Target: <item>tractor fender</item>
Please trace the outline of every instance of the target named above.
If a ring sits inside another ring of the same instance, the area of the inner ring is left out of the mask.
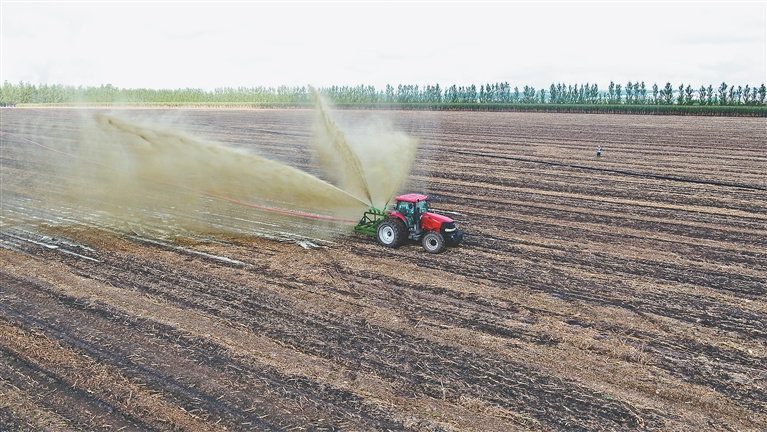
[[[389,216],[396,217],[400,219],[407,224],[407,222],[406,218],[402,214],[397,211],[392,211],[389,215]]]

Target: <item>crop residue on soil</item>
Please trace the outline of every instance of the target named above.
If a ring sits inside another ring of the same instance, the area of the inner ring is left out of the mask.
[[[0,430],[158,430],[251,431],[255,430],[578,431],[757,431],[767,425],[767,191],[622,175],[626,171],[767,186],[764,119],[750,118],[475,112],[394,111],[387,114],[397,128],[418,136],[423,142],[409,178],[471,234],[460,247],[434,257],[415,244],[390,250],[367,236],[344,236],[320,250],[240,234],[170,241],[75,225],[87,216],[76,209],[48,208],[26,185],[54,190],[67,182],[39,155],[46,151],[3,133],[0,157],[3,186],[0,238]],[[186,112],[186,129],[201,141],[211,140],[245,148],[325,179],[310,153],[314,112],[307,110],[199,110]],[[94,111],[81,118],[74,109],[3,109],[3,131],[66,150]],[[221,210],[211,203],[208,224],[219,220],[230,230],[252,229],[248,207],[242,215]],[[355,136],[349,125],[362,124],[370,111],[344,110],[335,115],[352,147]],[[170,211],[142,220],[141,228],[154,230],[173,222]],[[169,117],[173,110],[128,111],[127,118]],[[528,162],[524,158],[609,168],[599,171]],[[25,216],[28,226],[5,226],[9,217]]]

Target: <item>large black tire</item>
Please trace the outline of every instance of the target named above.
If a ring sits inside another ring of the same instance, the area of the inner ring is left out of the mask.
[[[401,245],[407,238],[407,228],[404,222],[399,219],[391,218],[380,223],[377,228],[377,237],[379,244],[386,247],[395,248]]]
[[[433,254],[437,254],[442,252],[447,248],[446,242],[442,234],[434,231],[430,231],[425,234],[422,240],[422,244],[424,249],[428,252]]]

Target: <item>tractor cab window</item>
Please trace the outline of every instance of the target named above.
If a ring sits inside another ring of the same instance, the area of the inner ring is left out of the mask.
[[[414,209],[415,203],[402,201],[398,203],[396,210],[405,217],[407,226],[412,227],[414,223]]]
[[[420,214],[430,211],[429,210],[427,201],[422,201],[415,203],[402,201],[398,203],[396,210],[403,215],[407,217],[414,215],[414,210],[416,206]]]
[[[413,208],[414,204],[414,203],[402,201],[398,203],[397,210],[400,213],[405,216],[412,216],[414,212]]]

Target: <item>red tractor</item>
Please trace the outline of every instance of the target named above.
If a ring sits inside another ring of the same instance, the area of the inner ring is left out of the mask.
[[[435,213],[429,212],[427,196],[419,194],[412,193],[396,197],[396,203],[393,210],[387,214],[374,208],[366,212],[359,224],[355,228],[356,232],[376,235],[379,243],[386,247],[397,248],[407,239],[421,241],[425,250],[430,253],[441,253],[449,246],[459,245],[463,237],[463,232],[457,229],[453,220],[447,217]]]

